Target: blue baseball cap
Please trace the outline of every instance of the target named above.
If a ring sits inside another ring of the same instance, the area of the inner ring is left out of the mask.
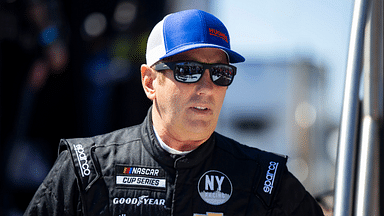
[[[151,66],[158,61],[171,56],[190,50],[200,48],[217,48],[223,50],[227,54],[230,63],[244,62],[245,58],[230,48],[230,40],[228,32],[223,23],[217,18],[211,14],[200,10],[193,9],[170,14],[164,17],[153,29],[149,36],[147,43],[146,57],[147,65]]]

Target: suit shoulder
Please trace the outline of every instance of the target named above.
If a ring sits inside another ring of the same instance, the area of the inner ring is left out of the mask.
[[[266,161],[269,163],[270,160],[286,163],[288,157],[286,155],[282,155],[271,152],[265,151],[258,148],[253,147],[242,144],[232,139],[222,135],[218,133],[215,133],[216,142],[217,146],[228,153],[240,158],[256,159],[260,162]]]
[[[130,127],[124,128],[111,132],[91,137],[77,138],[63,139],[62,138],[61,143],[74,144],[80,144],[84,146],[85,148],[88,147],[88,148],[92,146],[104,146],[112,144],[121,144],[140,139],[141,135],[140,130],[140,125],[136,125]]]

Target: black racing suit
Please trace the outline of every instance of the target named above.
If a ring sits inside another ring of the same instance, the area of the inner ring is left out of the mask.
[[[112,215],[117,216],[140,215],[184,215],[195,216],[204,215],[208,216],[231,215],[304,215],[323,215],[321,208],[295,177],[286,168],[286,158],[240,144],[217,133],[213,133],[210,139],[192,152],[184,156],[174,156],[163,150],[160,146],[155,136],[150,113],[142,124],[103,135],[89,138],[61,140],[59,150],[59,156],[52,169],[37,191],[24,215]]]

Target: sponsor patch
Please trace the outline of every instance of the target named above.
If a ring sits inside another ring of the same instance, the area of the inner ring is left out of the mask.
[[[263,191],[266,193],[271,194],[273,189],[274,182],[276,174],[276,173],[279,163],[272,161],[270,161],[270,163],[268,167],[268,170],[266,174],[266,179],[264,183]]]
[[[198,191],[201,198],[207,203],[213,205],[219,205],[223,204],[229,200],[232,194],[233,187],[231,182],[227,175],[219,171],[214,170],[210,170],[203,174],[200,178],[198,184]]]
[[[134,177],[120,176],[116,176],[116,184],[118,185],[122,185],[141,186],[146,186],[151,187],[164,188],[166,187],[165,182],[166,184],[166,180],[164,179],[148,178],[144,177],[140,177],[132,176]]]
[[[208,212],[205,214],[196,214],[195,212],[193,216],[224,216],[224,214],[222,213]]]
[[[116,165],[115,170],[116,173],[115,177],[115,181],[117,186],[140,187],[146,187],[162,189],[166,189],[166,184],[165,173],[163,169],[158,168],[154,168],[134,166]]]
[[[151,205],[164,206],[165,204],[165,199],[161,199],[151,198],[147,195],[142,195],[144,196],[136,197],[131,197],[123,198],[125,197],[119,198],[114,198],[111,202],[115,205],[134,205],[138,206],[143,205]]]
[[[82,145],[81,144],[72,145],[74,146],[74,147],[79,165],[82,177],[89,176],[91,172],[89,167],[88,162],[87,156]]]

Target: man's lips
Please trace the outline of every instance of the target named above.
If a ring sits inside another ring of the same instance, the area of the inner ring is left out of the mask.
[[[202,110],[200,111],[208,110],[208,108],[206,107],[200,106],[196,106],[192,108],[195,108],[193,109]]]
[[[205,115],[214,113],[213,112],[213,111],[210,107],[206,106],[198,105],[200,106],[193,106],[189,108],[194,112],[194,113],[199,115],[200,114]]]

